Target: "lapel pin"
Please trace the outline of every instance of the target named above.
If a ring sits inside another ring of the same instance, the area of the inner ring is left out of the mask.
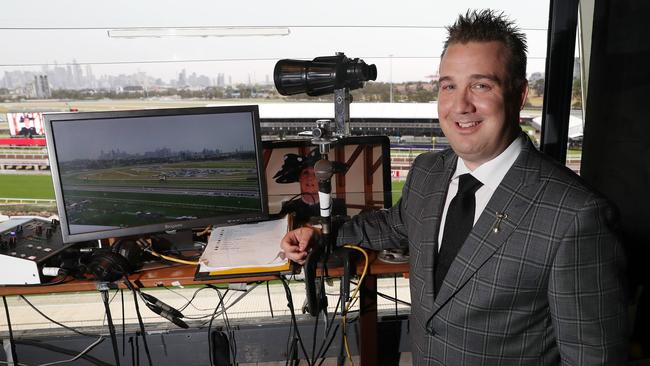
[[[508,216],[506,213],[502,212],[496,212],[496,219],[492,230],[495,234],[500,232],[501,228],[501,222],[509,217]]]

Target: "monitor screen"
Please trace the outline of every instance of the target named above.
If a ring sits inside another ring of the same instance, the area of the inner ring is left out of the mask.
[[[268,219],[265,178],[261,161],[261,139],[259,131],[259,115],[257,106],[213,107],[105,112],[59,113],[45,115],[46,136],[56,198],[64,241],[69,242],[135,235],[207,226],[213,224],[228,224]]]
[[[328,160],[332,161],[335,172],[331,179],[332,199],[332,216],[353,216],[363,211],[390,207],[392,203],[390,159],[390,142],[387,136],[344,137],[331,145]],[[295,226],[308,222],[312,217],[320,216],[318,192],[318,186],[313,167],[316,161],[321,158],[318,147],[312,144],[310,140],[286,140],[282,141],[263,141],[264,164],[268,189],[269,213],[274,214],[293,214]]]

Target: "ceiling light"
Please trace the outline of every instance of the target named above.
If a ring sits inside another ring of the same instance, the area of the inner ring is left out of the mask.
[[[183,27],[179,28],[157,27],[145,27],[141,28],[129,28],[111,29],[107,31],[109,38],[151,38],[174,37],[234,37],[257,36],[286,36],[290,34],[290,29],[286,27]]]

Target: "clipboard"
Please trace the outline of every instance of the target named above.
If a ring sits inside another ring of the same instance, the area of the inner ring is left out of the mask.
[[[232,278],[246,276],[271,275],[291,272],[291,262],[285,257],[279,246],[280,241],[291,228],[290,215],[286,215],[282,218],[254,223],[217,227],[213,228],[206,247],[200,258],[195,275],[195,280],[202,280]]]

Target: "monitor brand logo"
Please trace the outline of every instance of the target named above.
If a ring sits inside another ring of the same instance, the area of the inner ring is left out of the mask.
[[[174,230],[183,228],[183,224],[165,224],[164,226],[165,230]]]

